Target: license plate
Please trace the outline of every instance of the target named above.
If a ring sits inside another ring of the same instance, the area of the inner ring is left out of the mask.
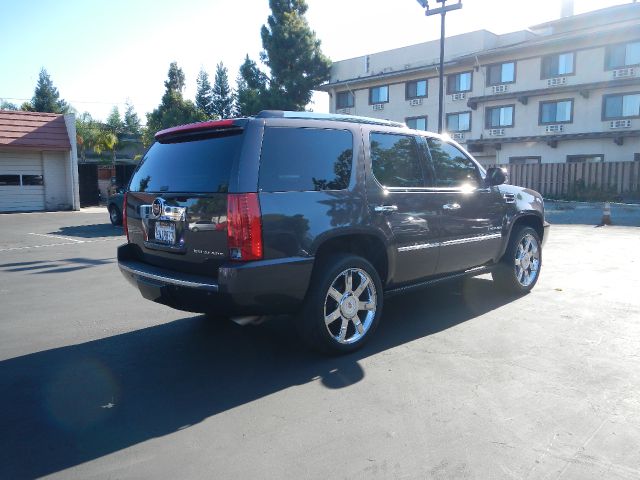
[[[155,238],[157,242],[169,244],[175,244],[175,225],[171,223],[163,222],[157,222],[155,226]]]

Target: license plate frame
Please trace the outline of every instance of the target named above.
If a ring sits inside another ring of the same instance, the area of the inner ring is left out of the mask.
[[[169,245],[174,245],[176,241],[176,228],[175,224],[171,222],[161,221],[157,221],[155,224],[154,233],[155,241],[162,244]]]

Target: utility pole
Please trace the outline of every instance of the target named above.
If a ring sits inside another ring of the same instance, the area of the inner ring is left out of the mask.
[[[421,7],[425,9],[425,16],[441,15],[441,26],[440,49],[439,80],[438,119],[438,133],[443,133],[443,118],[444,86],[444,53],[445,31],[445,17],[447,11],[456,10],[462,8],[461,0],[448,0],[451,1],[457,1],[457,3],[446,4],[447,0],[435,0],[435,2],[442,5],[437,8],[429,8],[429,0],[417,0]]]

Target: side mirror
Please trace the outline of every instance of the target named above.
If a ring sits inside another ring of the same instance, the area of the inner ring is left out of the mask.
[[[485,186],[492,186],[504,184],[507,180],[507,174],[506,169],[494,167],[487,169],[485,180]]]
[[[125,187],[118,188],[117,193],[123,194],[127,192],[125,191],[127,191]]]

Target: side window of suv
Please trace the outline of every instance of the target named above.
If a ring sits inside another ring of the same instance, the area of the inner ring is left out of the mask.
[[[480,176],[476,165],[465,154],[452,144],[447,143],[435,138],[427,138],[432,162],[435,173],[435,180],[436,186],[441,187],[459,188],[468,187],[478,187],[480,184]]]
[[[353,152],[353,137],[350,131],[341,130],[309,128],[267,127],[264,133],[262,148],[259,178],[259,190],[271,192],[284,191],[305,191],[342,190],[348,187],[351,175]]]
[[[425,183],[421,164],[420,151],[416,138],[410,135],[383,133],[370,133],[370,147],[372,168],[373,174],[380,184],[386,187],[424,187]]]

